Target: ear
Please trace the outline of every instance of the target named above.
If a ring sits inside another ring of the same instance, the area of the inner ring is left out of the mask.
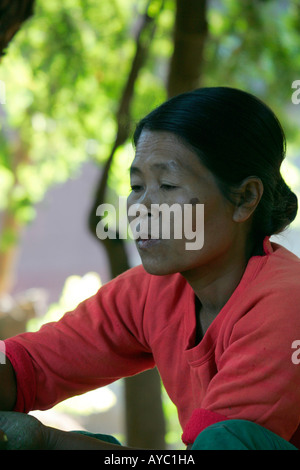
[[[260,178],[253,176],[245,178],[237,190],[236,203],[235,208],[233,214],[233,220],[236,222],[244,222],[249,219],[254,212],[257,206],[261,199],[264,190],[262,182]]]

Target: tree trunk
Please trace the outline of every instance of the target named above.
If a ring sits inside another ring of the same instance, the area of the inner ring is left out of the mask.
[[[7,137],[10,143],[10,153],[11,169],[14,179],[13,184],[7,197],[7,206],[1,215],[0,228],[0,296],[10,293],[14,286],[15,276],[15,268],[19,252],[19,241],[24,224],[19,221],[16,213],[13,208],[13,195],[15,190],[19,185],[19,181],[17,175],[17,170],[18,166],[29,162],[28,149],[22,142],[18,133],[14,131],[7,132],[6,114],[0,108],[0,125],[2,125],[2,133],[7,133]]]
[[[21,229],[21,227],[14,214],[8,209],[4,211],[1,217],[1,226],[0,245],[0,297],[11,292],[14,285],[15,277],[15,268],[18,256],[19,237]],[[5,239],[8,235],[10,240],[6,243]]]
[[[171,59],[167,87],[168,96],[171,97],[184,92],[195,89],[200,86],[200,82],[202,69],[204,47],[208,32],[208,28],[206,15],[207,9],[207,0],[176,0],[176,12],[174,34],[174,47],[173,54]]]
[[[164,450],[166,446],[165,441],[166,426],[162,407],[161,382],[157,369],[153,369],[126,379],[125,395],[126,403],[126,408],[125,412],[126,420],[126,432],[127,444],[136,448]]]
[[[0,295],[10,292],[12,288],[14,280],[14,270],[18,252],[18,239],[21,229],[21,227],[14,214],[7,208],[2,215],[1,226],[2,237],[9,233],[12,243],[8,246],[0,246]],[[24,22],[33,15],[34,6],[35,0],[0,0],[0,61],[9,43]],[[15,169],[19,161],[18,161],[14,162]],[[23,155],[21,151],[21,160]],[[18,160],[19,156],[15,159]]]

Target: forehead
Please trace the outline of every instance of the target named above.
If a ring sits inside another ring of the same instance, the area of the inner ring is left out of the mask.
[[[168,132],[154,132],[146,130],[142,132],[137,145],[135,157],[132,163],[132,168],[148,166],[155,170],[177,172],[182,172],[186,173],[190,172],[194,172],[196,168],[200,169],[201,165],[199,157],[194,152],[181,142],[177,136]]]

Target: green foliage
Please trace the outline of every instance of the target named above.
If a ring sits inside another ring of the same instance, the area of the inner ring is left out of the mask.
[[[147,2],[139,2],[139,9],[135,0],[119,0],[103,3],[92,0],[83,2],[79,0],[63,2],[54,0],[50,2],[37,2],[34,18],[24,25],[10,45],[8,52],[1,64],[0,79],[6,83],[6,103],[3,108],[5,113],[1,118],[1,131],[0,150],[0,175],[5,180],[0,189],[1,209],[9,206],[11,210],[20,215],[20,221],[27,222],[33,215],[29,208],[42,199],[48,188],[76,174],[83,162],[91,159],[101,163],[107,158],[116,133],[115,115],[135,50],[135,36],[139,11],[143,12]],[[141,79],[137,90],[134,114],[136,120],[151,108],[156,96],[164,97],[164,85],[149,69]],[[26,158],[15,166],[15,147],[20,144],[27,154]],[[14,183],[18,185],[18,198],[9,193]],[[154,14],[160,2],[154,1],[150,14]],[[114,182],[110,185],[118,192],[119,186]],[[153,57],[151,67],[155,66]]]
[[[17,214],[21,223],[26,223],[34,217],[33,205],[42,199],[50,186],[64,181],[79,171],[82,164],[90,158],[102,165],[109,153],[116,134],[115,115],[135,50],[135,38],[138,26],[138,15],[143,14],[148,1],[119,0],[103,3],[94,0],[54,1],[48,2],[37,1],[34,17],[23,26],[9,46],[8,52],[1,63],[0,78],[6,85],[6,102],[0,116],[0,177],[3,182],[0,188],[1,209],[8,207]],[[209,37],[206,46],[202,84],[237,86],[253,92],[268,102],[283,120],[292,154],[297,153],[300,139],[295,119],[288,110],[291,103],[291,84],[300,70],[299,39],[299,8],[296,2],[263,2],[220,0],[209,3],[208,15]],[[159,15],[157,28],[146,66],[142,70],[135,85],[135,93],[131,108],[132,130],[139,119],[166,98],[166,80],[169,59],[172,53],[172,30],[174,22],[174,1],[166,0],[163,11]],[[126,194],[128,177],[123,167],[132,153],[126,143],[124,149],[120,148],[109,179],[110,195]],[[160,0],[152,0],[148,13],[155,16],[161,5]],[[27,157],[16,163],[15,154],[20,146]],[[294,165],[293,172],[298,172]]]
[[[237,2],[233,0],[224,0],[219,3],[219,8],[210,9],[208,17],[211,35],[211,39],[206,50],[207,59],[206,63],[205,80],[211,83],[221,81],[250,90],[264,96],[274,104],[279,104],[281,108],[284,99],[290,102],[291,94],[291,82],[297,78],[300,64],[299,49],[299,9],[295,2],[255,2],[247,0],[243,2]]]
[[[166,432],[165,439],[166,443],[170,449],[180,450],[181,449],[186,449],[181,439],[182,431],[181,427],[179,423],[177,411],[176,406],[172,402],[167,394],[167,393],[162,383],[162,399],[164,415],[166,420]]]

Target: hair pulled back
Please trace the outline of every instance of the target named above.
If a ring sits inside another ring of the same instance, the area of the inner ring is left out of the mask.
[[[205,166],[213,173],[220,189],[225,197],[233,202],[232,197],[235,188],[239,186],[244,179],[250,176],[255,176],[261,179],[264,189],[262,197],[254,213],[252,231],[254,238],[261,240],[267,235],[277,234],[283,231],[296,217],[298,206],[297,197],[286,184],[280,173],[280,167],[285,157],[286,141],[283,129],[279,121],[271,109],[259,99],[247,92],[229,87],[206,87],[178,95],[170,99],[152,111],[138,123],[133,138],[136,146],[143,129],[154,131],[165,131],[173,133],[184,143],[196,152]]]

